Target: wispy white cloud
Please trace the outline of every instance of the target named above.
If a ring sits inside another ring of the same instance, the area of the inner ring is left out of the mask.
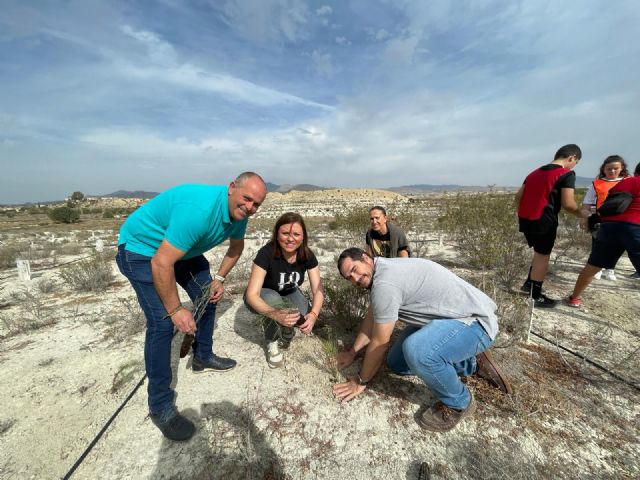
[[[315,49],[312,53],[312,58],[313,64],[317,72],[324,76],[329,77],[333,75],[334,71],[334,67],[332,63],[332,59],[330,53],[322,53]]]
[[[225,21],[241,35],[253,41],[260,42],[295,42],[305,35],[305,25],[308,20],[310,13],[306,3],[300,0],[228,0],[223,3],[222,11]]]
[[[323,16],[331,14],[333,11],[333,10],[330,6],[326,5],[324,5],[317,9],[316,10],[316,14],[320,16]]]
[[[390,63],[394,63],[409,64],[413,62],[414,55],[418,46],[420,39],[418,35],[411,35],[409,36],[396,37],[388,41],[384,54],[384,58]]]
[[[386,186],[410,183],[517,184],[532,167],[549,159],[558,145],[577,141],[586,153],[577,173],[592,176],[603,157],[613,152],[633,157],[640,106],[640,64],[640,11],[632,0],[622,0],[604,5],[598,0],[571,3],[494,0],[478,1],[417,0],[377,1],[230,0],[187,3],[168,0],[133,10],[123,3],[70,0],[64,10],[45,4],[7,0],[0,12],[0,161],[16,184],[0,190],[0,202],[23,197],[36,188],[44,192],[39,198],[62,197],[83,181],[95,192],[129,187],[157,190],[179,181],[226,181],[240,169],[257,169],[273,182],[357,186]],[[47,179],[30,188],[36,166],[41,177]],[[57,170],[74,172],[73,186]],[[110,170],[129,171],[126,180]]]

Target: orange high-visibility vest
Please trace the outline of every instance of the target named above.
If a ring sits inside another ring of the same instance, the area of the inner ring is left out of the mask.
[[[618,184],[620,180],[616,181],[608,181],[600,178],[596,178],[593,182],[593,184],[596,194],[596,209],[599,209],[602,204],[605,200],[609,192],[614,186]]]

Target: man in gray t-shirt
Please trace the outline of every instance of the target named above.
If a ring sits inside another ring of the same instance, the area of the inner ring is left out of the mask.
[[[338,261],[338,269],[343,277],[358,287],[369,289],[371,307],[361,326],[353,346],[338,355],[338,367],[343,368],[352,363],[358,351],[366,349],[360,373],[346,382],[334,385],[333,392],[337,398],[347,402],[364,391],[369,380],[375,375],[383,361],[395,325],[398,320],[407,324],[387,354],[387,365],[398,374],[414,374],[420,377],[440,400],[423,413],[418,422],[423,428],[434,431],[447,431],[475,411],[475,402],[470,391],[459,379],[459,375],[479,374],[505,393],[511,393],[511,386],[492,358],[488,349],[493,343],[498,332],[495,303],[485,294],[435,262],[419,258],[401,259],[373,258],[359,248],[349,248],[341,254]]]

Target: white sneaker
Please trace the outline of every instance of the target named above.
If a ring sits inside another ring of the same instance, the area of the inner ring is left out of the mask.
[[[603,270],[601,268],[601,270],[597,272],[594,276],[594,279],[598,279],[597,280],[601,279]]]
[[[605,269],[604,272],[605,278],[609,279],[607,280],[616,281],[617,279],[617,278],[613,269]]]
[[[278,342],[274,341],[268,343],[267,348],[267,360],[269,367],[274,368],[278,368],[282,366],[284,362],[283,360],[283,356],[279,349]]]

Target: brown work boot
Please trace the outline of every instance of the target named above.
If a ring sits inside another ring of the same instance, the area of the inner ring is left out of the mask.
[[[427,410],[420,416],[419,421],[420,426],[425,429],[436,432],[445,432],[452,429],[464,418],[472,415],[476,409],[476,403],[472,393],[469,405],[465,410],[461,411],[456,410],[445,405],[439,401]]]
[[[512,394],[512,389],[511,384],[498,367],[489,350],[487,350],[476,356],[477,368],[475,374],[485,379],[498,389],[507,394]]]

